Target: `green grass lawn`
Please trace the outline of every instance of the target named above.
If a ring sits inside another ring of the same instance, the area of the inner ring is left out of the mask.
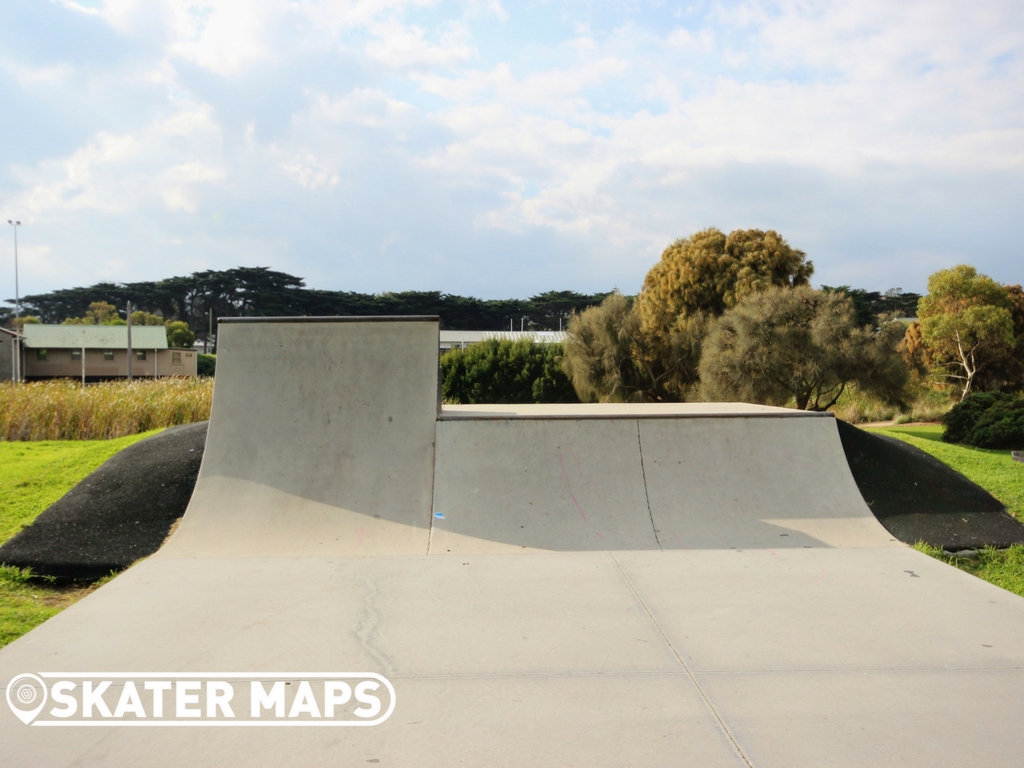
[[[160,430],[109,440],[55,441],[25,442],[18,441],[0,442],[0,545],[7,540],[114,454],[131,444],[161,431]]]
[[[1009,512],[1019,520],[1024,521],[1024,464],[1013,461],[1010,450],[988,450],[941,442],[942,425],[917,425],[904,427],[880,428],[868,430],[898,438],[932,455],[985,489],[1004,504]],[[1024,596],[1024,546],[1015,546],[1006,550],[984,549],[974,558],[948,557],[939,549],[919,544],[919,550],[1014,593]]]
[[[902,437],[907,436],[940,442],[944,429],[941,424],[925,424],[927,425],[897,426],[880,430],[873,430],[869,429],[869,431],[883,431],[896,437]]]
[[[48,507],[118,451],[159,431],[102,441],[0,442],[0,544],[8,540]],[[86,587],[60,587],[35,580],[29,580],[29,574],[12,567],[0,567],[0,647],[11,642],[94,589],[99,584]]]

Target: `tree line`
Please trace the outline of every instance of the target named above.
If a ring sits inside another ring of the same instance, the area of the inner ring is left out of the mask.
[[[583,294],[572,291],[549,291],[527,299],[485,300],[434,291],[411,291],[377,294],[309,289],[300,277],[262,267],[243,267],[221,271],[209,270],[158,281],[121,284],[105,283],[26,296],[22,300],[22,314],[38,317],[43,323],[61,323],[70,318],[87,316],[93,303],[102,302],[118,307],[122,318],[128,301],[137,309],[162,317],[166,321],[183,321],[202,339],[206,339],[210,317],[229,316],[438,315],[443,329],[462,330],[557,330],[573,315],[601,302],[608,293]],[[12,306],[0,310],[0,323],[10,324],[15,313]]]
[[[46,323],[61,323],[71,318],[87,318],[95,302],[116,306],[122,320],[128,300],[139,310],[162,317],[166,321],[183,321],[204,340],[211,312],[215,321],[218,316],[295,316],[424,314],[439,316],[444,330],[520,330],[558,330],[574,314],[601,303],[611,292],[585,294],[572,291],[548,291],[526,299],[485,300],[434,291],[411,291],[377,294],[309,289],[302,278],[262,267],[243,267],[226,270],[210,270],[157,281],[129,283],[100,283],[87,287],[65,289],[22,297],[22,315],[34,316]],[[882,313],[894,311],[911,316],[919,296],[894,289],[883,294],[843,286],[825,289],[849,295],[861,324]],[[9,326],[14,318],[14,306],[0,307],[0,324]]]
[[[671,243],[648,273],[638,295],[550,291],[527,299],[485,300],[435,292],[363,293],[307,289],[302,278],[258,266],[205,272],[153,282],[97,285],[26,296],[23,311],[46,322],[120,323],[129,299],[137,309],[131,320],[138,324],[164,324],[180,345],[193,330],[203,340],[209,316],[439,315],[443,328],[470,330],[554,330],[564,325],[570,334],[567,345],[543,350],[494,341],[450,356],[443,362],[446,397],[463,402],[742,400],[827,410],[851,385],[888,403],[902,404],[910,377],[951,386],[963,397],[973,390],[1015,391],[1024,386],[1024,295],[1019,286],[1001,286],[965,264],[931,276],[926,297],[894,289],[881,293],[841,286],[812,290],[813,263],[775,231],[737,230],[727,234],[712,228]],[[0,321],[13,319],[9,307]]]

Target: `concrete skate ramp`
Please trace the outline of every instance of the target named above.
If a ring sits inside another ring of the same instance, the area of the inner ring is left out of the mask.
[[[437,410],[438,321],[435,317],[380,318],[221,319],[218,347],[219,359],[210,429],[195,492],[177,533],[160,555],[178,557],[223,557],[426,552],[429,527],[435,414]]]
[[[773,548],[837,546],[893,546],[893,538],[879,525],[864,502],[848,469],[833,416],[742,404],[681,404],[653,406],[445,406],[438,424],[431,554],[601,550]]]
[[[159,557],[234,557],[404,554],[521,553],[545,551],[693,549],[890,545],[893,539],[874,519],[852,481],[832,416],[743,404],[456,406],[437,411],[437,321],[433,318],[305,320],[226,319],[220,332],[220,363],[206,451],[193,498],[179,529]]]

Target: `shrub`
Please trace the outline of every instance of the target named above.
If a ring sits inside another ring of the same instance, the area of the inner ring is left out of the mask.
[[[797,409],[819,411],[832,407],[850,384],[856,384],[862,392],[874,395],[893,405],[902,406],[909,373],[896,349],[905,329],[900,323],[888,322],[877,329],[856,327],[852,304],[847,297],[802,286],[794,288],[774,287],[747,295],[713,322],[704,343],[699,369],[702,395],[710,401],[741,401],[783,406],[794,400]]]
[[[972,393],[952,408],[943,418],[943,423],[946,427],[942,440],[953,443],[962,443],[980,448],[1015,449],[1024,448],[1024,398],[1011,394],[995,392]]]
[[[531,342],[489,339],[464,349],[452,349],[441,358],[442,383],[442,395],[447,402],[466,404],[500,404],[578,402],[571,384],[561,368],[562,345],[538,345]]]
[[[201,353],[197,355],[197,375],[211,377],[215,376],[216,358],[216,354],[205,354]]]

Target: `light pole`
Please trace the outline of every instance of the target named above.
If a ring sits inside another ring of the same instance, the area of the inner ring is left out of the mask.
[[[14,244],[15,266],[16,302],[15,331],[17,335],[15,341],[14,358],[12,362],[12,372],[15,382],[20,381],[20,333],[17,322],[20,317],[20,297],[18,273],[17,240],[17,231],[22,222],[14,220],[8,220],[8,224],[14,226]]]

